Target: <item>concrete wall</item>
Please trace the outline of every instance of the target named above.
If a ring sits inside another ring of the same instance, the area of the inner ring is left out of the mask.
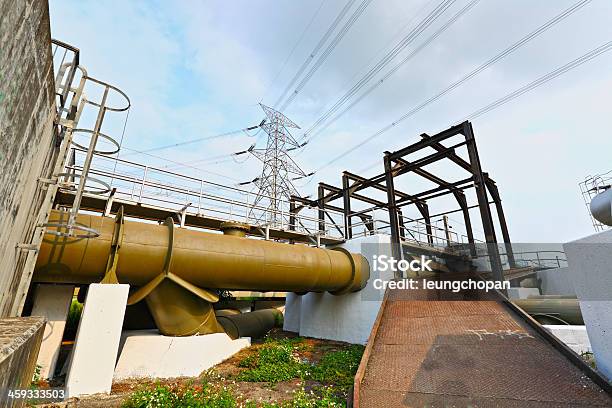
[[[568,272],[569,278],[572,282],[576,292],[590,342],[597,365],[598,370],[609,379],[612,380],[612,229],[565,244],[564,247],[569,264]]]
[[[362,291],[338,296],[327,293],[310,293],[300,296],[293,294],[288,294],[285,310],[284,330],[297,332],[303,336],[341,341],[365,345],[381,305],[384,294],[383,290],[374,288],[374,279],[379,278],[386,280],[392,279],[392,272],[381,273],[372,271],[367,285]],[[350,240],[341,246],[354,253],[361,253],[371,263],[374,255],[391,255],[391,247],[388,235],[373,235]]]
[[[552,269],[537,272],[538,279],[540,279],[541,283],[540,287],[543,295],[575,295],[575,291],[572,283],[569,277],[569,268],[565,267]]]
[[[45,186],[36,181],[39,177],[49,178],[56,160],[57,150],[52,130],[55,112],[53,71],[51,49],[49,16],[47,0],[0,0],[0,260],[0,317],[19,314],[19,304],[23,301],[29,280],[22,281],[26,258],[36,256],[30,251],[16,249],[17,244],[31,242],[45,196]]]
[[[25,405],[26,399],[8,399],[7,390],[22,389],[28,389],[34,374],[36,359],[43,335],[45,319],[41,317],[28,317],[26,318],[14,318],[0,319],[0,391],[0,407],[13,407]]]
[[[32,316],[41,316],[46,318],[46,322],[43,339],[37,361],[37,363],[40,367],[40,376],[44,379],[52,379],[54,373],[57,360],[59,356],[62,340],[75,286],[71,285],[56,285],[38,284],[35,289],[34,303],[32,311]]]

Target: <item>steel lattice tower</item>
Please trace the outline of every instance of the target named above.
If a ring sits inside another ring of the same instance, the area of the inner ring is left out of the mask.
[[[287,152],[302,147],[293,137],[288,129],[293,128],[298,129],[300,127],[280,112],[267,106],[259,104],[267,117],[260,126],[268,135],[266,148],[262,149],[250,148],[249,152],[263,163],[262,174],[253,181],[259,189],[249,216],[257,221],[265,220],[271,225],[277,226],[281,223],[283,215],[288,213],[287,203],[292,195],[299,195],[291,180],[308,176],[294,161]]]

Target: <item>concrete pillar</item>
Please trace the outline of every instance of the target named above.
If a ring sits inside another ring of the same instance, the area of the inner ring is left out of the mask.
[[[597,365],[597,369],[605,376],[612,380],[612,229],[604,232],[587,237],[563,245],[569,265],[569,276],[579,300],[581,310]]]
[[[36,286],[35,293],[34,303],[31,315],[45,317],[47,321],[45,327],[41,347],[38,356],[37,363],[40,367],[40,374],[41,378],[52,379],[59,352],[69,310],[75,287],[72,285],[55,285],[41,284]]]
[[[302,296],[296,294],[289,291],[286,295],[285,304],[284,321],[283,326],[283,330],[298,333],[300,332],[300,316],[301,314],[300,309]]]
[[[110,392],[118,351],[129,288],[128,284],[90,284],[77,333],[66,383],[66,390],[69,397],[81,395]]]
[[[362,291],[338,296],[327,293],[308,293],[300,297],[299,302],[295,302],[296,298],[287,298],[291,301],[286,303],[285,314],[285,330],[296,325],[291,323],[297,320],[294,314],[299,313],[299,335],[354,343],[366,344],[367,340],[381,305],[384,294],[382,290],[374,288],[373,283],[376,278],[390,281],[393,277],[393,271],[381,273],[371,270],[368,284]],[[391,243],[389,235],[374,235],[352,239],[341,246],[352,252],[361,253],[368,261],[372,270],[373,255],[384,255],[391,256]]]

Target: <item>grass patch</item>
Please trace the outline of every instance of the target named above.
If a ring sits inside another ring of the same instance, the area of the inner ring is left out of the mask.
[[[211,369],[196,380],[179,381],[175,383],[150,383],[132,394],[123,404],[123,408],[210,407],[215,408],[245,407],[252,408],[301,408],[346,407],[346,399],[350,389],[364,349],[363,346],[337,343],[331,344],[320,344],[318,340],[298,338],[267,338],[263,344],[255,345],[249,354],[240,360],[232,363],[234,369],[223,374]],[[256,382],[260,384],[244,384]]]
[[[352,386],[354,377],[360,362],[364,347],[360,345],[352,345],[342,350],[326,353],[316,365],[300,359],[298,352],[307,349],[308,345],[304,344],[304,339],[299,338],[272,340],[268,341],[259,349],[258,354],[249,356],[239,362],[238,367],[247,368],[236,377],[237,381],[256,382],[267,382],[274,383],[296,379],[317,381],[323,384],[331,384],[345,390]]]
[[[122,404],[122,408],[228,408],[232,408],[237,406],[236,398],[231,390],[226,387],[214,386],[208,383],[204,383],[200,385],[195,385],[186,389],[182,389],[174,387],[158,385],[153,388],[145,388],[135,392]]]
[[[292,399],[278,403],[272,403],[248,401],[241,402],[228,387],[216,387],[209,384],[204,384],[186,389],[182,389],[164,385],[158,385],[153,388],[144,388],[135,392],[122,404],[121,408],[233,408],[241,406],[249,408],[338,408],[346,406],[345,398],[339,395],[337,391],[331,386],[316,387],[309,391],[302,389],[295,392]]]
[[[76,334],[83,307],[83,304],[78,301],[75,296],[72,300],[66,322],[64,333],[64,339],[69,340],[73,340],[76,338]]]
[[[326,387],[317,387],[308,392],[303,389],[296,391],[293,396],[293,399],[280,403],[265,403],[258,405],[253,402],[247,402],[244,407],[251,408],[334,408],[339,408],[346,407],[346,403],[345,398],[339,396],[336,390],[332,386]]]
[[[295,353],[297,347],[294,341],[287,341],[290,339],[282,339],[284,340],[266,342],[259,350],[257,355],[251,355],[237,364],[241,367],[247,367],[248,369],[242,372],[237,376],[237,380],[249,382],[267,382],[274,383],[291,380],[296,378],[300,378],[304,375],[302,371],[306,368]]]
[[[347,349],[328,353],[323,356],[319,363],[312,368],[310,378],[320,382],[334,384],[344,389],[348,389],[353,385],[354,377],[360,363],[364,347],[359,345],[350,345]]]

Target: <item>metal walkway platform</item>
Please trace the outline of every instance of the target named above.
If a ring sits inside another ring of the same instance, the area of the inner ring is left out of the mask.
[[[168,217],[173,217],[180,223],[181,214],[168,208],[146,203],[142,203],[124,199],[116,198],[110,203],[110,207],[107,210],[108,198],[101,196],[85,194],[79,207],[83,210],[113,214],[116,214],[120,207],[124,207],[124,214],[129,217],[158,221],[162,221]],[[269,228],[267,232],[268,238],[315,244],[318,238],[320,245],[330,245],[342,243],[343,239],[324,235],[318,237],[312,234],[286,229]],[[199,214],[185,213],[182,225],[213,230],[220,230],[221,224],[228,219]],[[58,191],[55,200],[55,204],[66,206],[71,206],[74,199],[74,193]],[[266,233],[264,228],[252,225],[247,233],[252,236],[265,237]]]
[[[466,296],[442,291],[410,290],[394,290],[387,293],[369,339],[367,347],[355,380],[354,407],[607,407],[612,406],[609,384],[593,370],[528,316],[497,294],[470,293]]]

